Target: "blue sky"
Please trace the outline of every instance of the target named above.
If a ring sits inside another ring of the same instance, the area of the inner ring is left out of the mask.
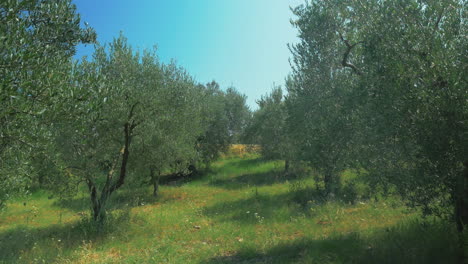
[[[83,21],[87,22],[97,31],[99,43],[108,43],[122,31],[133,47],[142,49],[157,46],[160,59],[164,62],[174,59],[191,73],[198,82],[205,83],[215,79],[224,89],[231,85],[248,96],[248,103],[251,108],[256,108],[255,100],[270,91],[273,83],[282,85],[286,76],[290,72],[288,43],[297,42],[297,32],[289,22],[293,15],[288,7],[300,5],[304,0],[132,0],[73,0]],[[92,47],[79,46],[77,56],[92,54]]]

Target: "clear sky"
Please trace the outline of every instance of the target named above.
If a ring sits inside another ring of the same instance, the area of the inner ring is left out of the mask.
[[[289,8],[301,4],[304,0],[132,0],[73,0],[83,20],[95,29],[100,43],[108,43],[122,31],[132,46],[141,49],[157,46],[160,59],[164,62],[174,59],[202,84],[215,79],[224,89],[231,85],[248,96],[248,103],[251,108],[256,109],[255,100],[270,91],[273,83],[282,85],[286,76],[290,72],[288,43],[297,42],[297,31],[290,25],[290,20],[293,16]],[[79,46],[77,56],[92,54],[92,47]]]

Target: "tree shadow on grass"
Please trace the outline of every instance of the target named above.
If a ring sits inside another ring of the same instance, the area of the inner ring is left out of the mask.
[[[254,224],[258,223],[258,217],[262,217],[265,219],[275,218],[273,219],[282,219],[286,221],[297,214],[306,215],[311,213],[310,206],[319,206],[324,204],[326,200],[324,198],[323,193],[312,188],[305,188],[297,191],[273,195],[269,194],[265,194],[253,191],[251,197],[243,199],[227,202],[220,202],[210,207],[204,208],[204,214],[221,221],[229,221],[240,222],[243,224]]]
[[[242,158],[238,157],[238,158],[229,159],[225,160],[220,165],[210,168],[211,172],[216,174],[221,173],[232,173],[230,172],[238,173],[240,168],[244,171],[246,171],[254,169],[270,161],[268,161],[260,157],[250,158]]]
[[[182,174],[174,173],[162,175],[159,181],[160,185],[179,186],[195,181],[207,179],[212,179],[215,174],[216,177],[222,174],[236,174],[240,172],[239,170],[246,171],[254,169],[263,164],[270,162],[259,157],[253,157],[243,158],[237,157],[225,160],[224,160],[222,164],[214,167],[203,168],[198,170],[193,174]],[[236,178],[242,177],[234,181],[239,184],[231,184],[233,179],[219,179],[214,181],[210,181],[213,185],[228,188],[241,188],[245,183],[250,184],[262,184],[261,181],[265,184],[273,183],[271,177],[262,177],[260,174],[266,175],[271,174],[275,178],[273,181],[282,182],[286,181],[282,177],[284,173],[275,170],[275,171],[257,174],[253,173],[240,176]],[[250,179],[249,175],[254,176],[250,183],[245,181]]]
[[[266,160],[261,157],[256,157],[254,158],[240,158],[240,159],[229,162],[229,166],[231,166],[239,168],[250,168],[255,167],[268,161]]]
[[[157,202],[168,202],[173,198],[164,196],[164,193],[160,193],[156,198],[150,192],[148,187],[144,187],[142,188],[133,189],[125,190],[119,190],[112,194],[107,204],[106,210],[111,210],[125,208],[130,208],[140,206]],[[54,206],[65,208],[78,212],[86,211],[91,209],[91,204],[89,195],[83,195],[85,196],[75,197],[76,198],[58,200],[54,202]]]
[[[197,171],[193,174],[174,173],[162,175],[161,176],[159,181],[160,185],[173,186],[180,186],[194,181],[212,178],[214,175],[218,176],[221,174],[234,174],[239,173],[240,168],[244,171],[255,168],[268,161],[258,158],[250,158],[246,159],[236,158],[225,160],[223,164],[218,167],[203,168]],[[277,178],[278,182],[284,182],[284,180],[280,179],[283,174],[275,171],[275,172],[252,174],[247,175],[242,175],[236,178],[242,177],[239,179],[225,179],[211,180],[212,185],[234,189],[237,188],[241,188],[245,183],[250,184],[261,184],[261,182],[267,184],[272,181],[269,177],[263,177],[259,174],[265,175],[270,174]],[[234,183],[230,180],[236,181]],[[247,182],[248,179],[251,183]],[[251,175],[254,177],[249,177]]]
[[[190,174],[175,174],[161,175],[159,182],[160,186],[181,186],[187,183],[203,179],[204,178],[211,173],[213,173],[213,171],[209,169],[203,168],[205,169],[198,170],[194,173]]]
[[[229,178],[217,179],[210,182],[210,184],[217,187],[221,187],[227,189],[239,189],[244,188],[247,186],[260,186],[271,185],[279,183],[283,183],[287,181],[291,181],[298,180],[298,178],[291,175],[285,175],[283,172],[271,171],[269,172],[257,173],[245,174],[235,177]]]
[[[343,237],[334,239],[312,240],[300,240],[289,243],[284,242],[267,250],[266,252],[261,252],[256,248],[246,248],[233,255],[215,257],[204,263],[212,264],[219,263],[300,263],[350,263],[350,258],[357,250],[361,250],[363,242],[356,236],[345,236]],[[313,256],[313,258],[308,257]]]
[[[280,244],[265,250],[247,247],[231,255],[215,257],[202,263],[214,264],[219,263],[345,263],[380,263],[384,264],[403,263],[462,263],[459,258],[461,252],[457,244],[455,227],[442,223],[431,223],[414,221],[387,229],[380,229],[367,236],[352,233],[314,240],[310,239],[303,239],[290,242],[280,242]]]
[[[35,228],[27,226],[21,226],[8,230],[0,232],[0,263],[15,263],[19,262],[32,263],[52,263],[58,260],[58,258],[73,253],[72,251],[87,243],[104,240],[110,235],[115,233],[119,230],[125,229],[131,219],[128,211],[124,211],[117,215],[109,216],[108,222],[98,230],[97,226],[90,219],[83,219],[74,223],[52,225],[44,228]]]

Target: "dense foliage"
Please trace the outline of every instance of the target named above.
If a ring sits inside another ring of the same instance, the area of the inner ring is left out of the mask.
[[[287,122],[288,115],[285,103],[282,89],[279,87],[274,87],[270,94],[263,96],[257,102],[259,108],[254,112],[247,128],[244,133],[245,140],[249,142],[260,144],[262,157],[272,160],[278,159],[285,160],[285,171],[288,171],[293,149]]]
[[[298,29],[300,42],[289,47],[292,53],[292,73],[286,80],[287,96],[283,99],[281,88],[275,88],[271,93],[258,101],[259,108],[254,114],[245,136],[262,147],[262,155],[269,159],[289,160],[305,161],[318,172],[324,184],[324,194],[329,200],[341,192],[341,178],[343,171],[352,169],[361,173],[374,193],[395,194],[403,198],[409,206],[420,208],[425,213],[456,221],[460,231],[468,221],[468,122],[468,95],[466,74],[467,68],[466,1],[311,1],[292,9],[297,18],[291,22]]]
[[[49,134],[46,126],[55,114],[55,110],[63,105],[60,100],[70,82],[71,57],[75,52],[75,46],[79,43],[87,43],[95,41],[95,33],[91,28],[80,28],[80,18],[76,13],[75,6],[68,1],[5,0],[0,7],[0,146],[0,205],[13,193],[24,190],[34,182],[31,176],[37,172],[32,161],[43,158],[38,150],[48,147]]]
[[[106,206],[110,195],[130,180],[134,185],[148,181],[153,184],[156,195],[160,173],[173,172],[184,174],[195,171],[197,166],[210,163],[232,142],[241,134],[250,112],[245,103],[245,97],[232,88],[222,91],[215,82],[205,86],[199,84],[182,68],[174,63],[164,64],[159,61],[155,50],[135,51],[122,35],[107,46],[96,44],[92,59],[72,60],[77,43],[95,42],[95,33],[91,28],[80,28],[80,20],[74,5],[67,1],[32,1],[8,1],[0,9],[2,47],[0,68],[2,76],[0,99],[2,103],[0,117],[2,124],[0,134],[0,178],[2,182],[0,193],[0,204],[4,203],[11,194],[27,191],[35,185],[59,193],[61,197],[74,195],[82,182],[89,190],[93,219],[101,224],[106,216]]]
[[[157,196],[161,174],[194,175],[200,166],[207,166],[233,143],[247,142],[260,145],[263,158],[285,160],[286,171],[290,160],[305,162],[322,176],[325,197],[332,199],[342,191],[340,178],[344,170],[351,169],[364,175],[371,190],[397,194],[410,206],[422,209],[423,213],[454,220],[461,232],[468,221],[468,118],[466,0],[325,1],[313,0],[292,9],[296,17],[292,22],[299,32],[299,42],[290,47],[292,54],[292,72],[286,80],[287,96],[278,86],[258,101],[259,109],[252,114],[246,104],[246,97],[232,87],[222,90],[215,81],[205,85],[197,83],[184,69],[173,62],[165,64],[160,61],[155,50],[134,51],[122,34],[108,45],[97,44],[93,29],[81,26],[80,17],[71,1],[5,0],[0,7],[0,207],[13,194],[24,193],[36,186],[54,191],[62,196],[74,195],[82,183],[89,192],[93,219],[100,224],[104,222],[110,196],[129,181],[133,186],[151,183]],[[75,47],[81,43],[96,43],[93,57],[74,62]]]
[[[335,192],[339,190],[339,173],[346,168],[364,169],[374,189],[380,186],[386,191],[394,190],[413,206],[421,207],[425,213],[451,217],[456,216],[460,227],[468,222],[466,176],[463,175],[463,162],[467,162],[468,96],[466,73],[467,69],[466,1],[357,1],[312,1],[293,10],[297,17],[293,22],[299,31],[300,42],[291,47],[293,55],[293,72],[288,82],[287,88],[289,93],[287,102],[292,138],[299,141],[297,145],[298,158],[305,160],[324,174],[328,193]],[[453,214],[454,207],[458,213]]]

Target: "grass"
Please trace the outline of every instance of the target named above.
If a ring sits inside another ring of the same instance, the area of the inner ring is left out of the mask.
[[[0,215],[0,263],[456,263],[457,251],[456,232],[452,225],[429,219],[423,221],[415,211],[407,210],[396,197],[374,200],[359,200],[353,204],[340,199],[326,203],[316,190],[312,179],[289,178],[282,175],[282,162],[265,162],[255,156],[242,157],[226,157],[213,164],[212,171],[197,179],[177,186],[162,186],[159,198],[151,198],[151,187],[136,190],[122,189],[112,198],[112,213],[108,224],[103,232],[96,232],[88,222],[88,199],[85,194],[68,201],[49,199],[50,195],[43,191],[35,193],[26,200],[15,200]],[[348,178],[356,178],[352,172]]]

